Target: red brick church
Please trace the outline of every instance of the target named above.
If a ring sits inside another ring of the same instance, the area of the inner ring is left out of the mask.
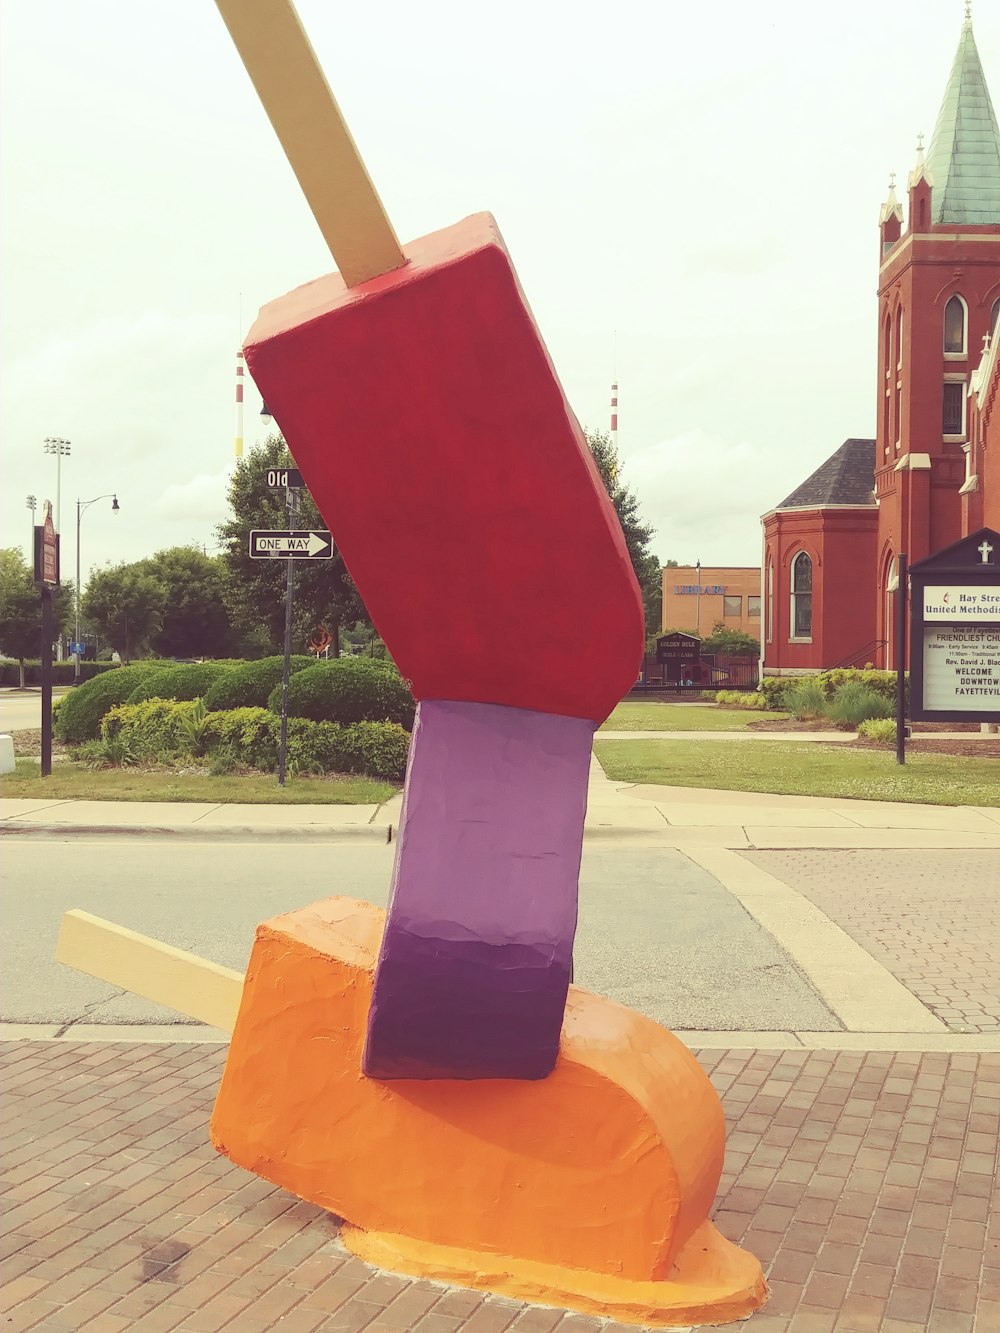
[[[1000,530],[1000,418],[997,320],[1000,309],[1000,132],[968,17],[926,157],[921,146],[909,177],[906,217],[892,185],[880,215],[878,307],[878,389],[876,439],[848,439],[780,504],[764,516],[763,618],[764,669],[775,674],[870,662],[894,665],[892,599],[897,555],[904,551],[912,564],[985,526]]]

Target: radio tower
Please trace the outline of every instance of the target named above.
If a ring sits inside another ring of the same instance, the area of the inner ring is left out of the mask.
[[[240,459],[243,454],[243,392],[244,358],[241,349],[237,352],[236,367],[236,428],[234,446],[235,458]]]
[[[611,441],[616,459],[618,454],[618,386],[617,382],[613,382],[611,386],[611,419],[610,431]]]

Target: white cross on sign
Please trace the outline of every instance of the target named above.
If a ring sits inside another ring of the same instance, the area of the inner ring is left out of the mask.
[[[984,564],[991,563],[989,558],[993,551],[993,546],[985,540],[976,549],[981,555],[981,562]]]

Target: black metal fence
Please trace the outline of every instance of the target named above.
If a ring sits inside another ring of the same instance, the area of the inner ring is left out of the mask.
[[[639,678],[630,692],[631,697],[669,694],[696,696],[703,690],[735,690],[752,692],[757,689],[759,681],[759,658],[755,656],[738,656],[727,654],[702,654],[687,676],[677,678],[674,664],[657,662],[655,652],[645,654]]]

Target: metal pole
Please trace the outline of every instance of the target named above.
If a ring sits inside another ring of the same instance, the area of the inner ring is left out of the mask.
[[[52,591],[46,586],[41,587],[41,639],[40,648],[41,682],[41,777],[49,776],[51,772],[52,757],[52,656],[53,622]]]
[[[697,582],[696,597],[696,634],[700,639],[700,598],[701,594],[700,571],[700,559],[696,564],[696,578]]]
[[[75,594],[75,626],[74,643],[77,650],[74,654],[74,686],[80,683],[81,665],[79,648],[80,640],[80,615],[81,603],[80,580],[81,574],[80,547],[81,504],[78,497],[76,504],[76,571]]]
[[[898,578],[896,614],[896,764],[905,765],[905,678],[906,656],[906,612],[907,590],[907,554],[900,554],[898,558]]]
[[[287,562],[284,649],[280,735],[278,763],[278,781],[280,786],[285,786],[287,749],[288,696],[289,688],[294,580],[294,561],[290,557]],[[289,487],[286,491],[289,528],[293,529],[297,514],[297,493]]]

